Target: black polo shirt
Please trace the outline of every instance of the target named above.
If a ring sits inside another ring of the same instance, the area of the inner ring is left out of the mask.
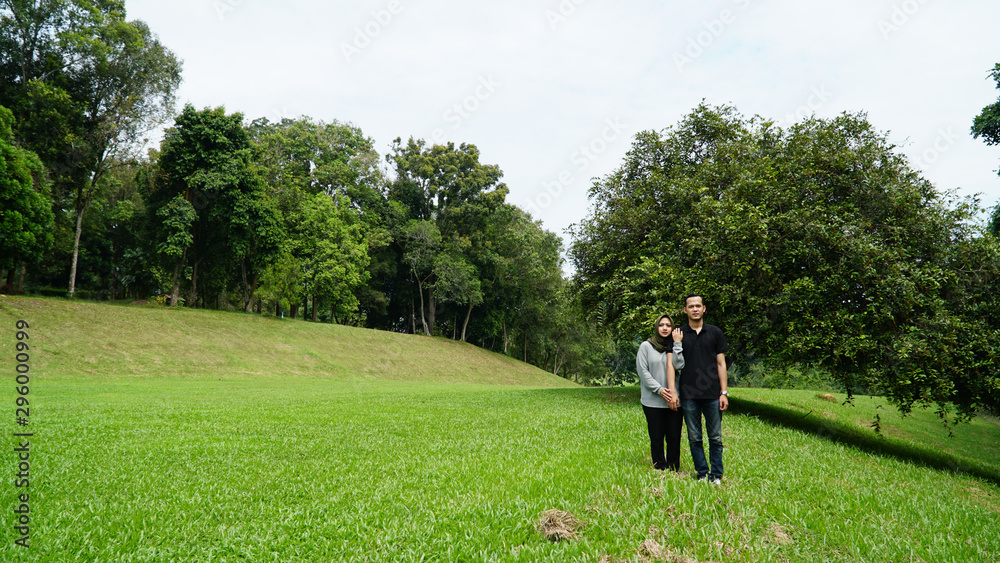
[[[724,333],[716,326],[704,322],[701,332],[697,332],[688,325],[681,327],[683,334],[682,344],[685,364],[677,384],[680,399],[718,399],[721,393],[721,387],[716,359],[719,353],[725,353],[728,349]]]

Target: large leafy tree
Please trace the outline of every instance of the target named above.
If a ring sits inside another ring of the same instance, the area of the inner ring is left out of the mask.
[[[728,333],[737,362],[757,358],[779,363],[803,362],[829,368],[849,390],[863,386],[882,393],[905,411],[920,402],[957,406],[961,415],[971,415],[982,406],[996,406],[1000,360],[992,353],[1000,344],[996,323],[978,316],[968,296],[997,286],[995,244],[980,239],[968,222],[978,211],[972,203],[952,201],[919,176],[887,140],[861,115],[845,115],[829,120],[809,119],[784,131],[763,118],[744,119],[733,108],[700,106],[674,128],[639,134],[620,169],[595,183],[590,193],[594,211],[576,227],[571,255],[577,267],[576,283],[587,307],[604,308],[623,335],[640,334],[656,310],[680,308],[682,295],[694,291],[706,296],[710,318]]]
[[[301,208],[291,232],[293,251],[300,260],[304,274],[305,294],[312,297],[312,321],[318,320],[318,310],[321,305],[330,306],[332,321],[345,320],[357,311],[358,303],[354,291],[367,281],[369,257],[368,250],[360,219],[346,196],[333,197],[320,193],[309,198]]]
[[[52,229],[53,215],[48,187],[43,181],[41,162],[34,153],[14,145],[12,141],[12,113],[0,105],[0,268],[9,271],[5,285],[8,291],[14,288],[14,274],[24,262],[37,262],[53,242]]]
[[[10,105],[21,123],[16,134],[28,148],[37,152],[53,177],[59,208],[72,209],[74,227],[68,288],[70,296],[75,292],[78,260],[85,213],[89,209],[109,169],[141,144],[141,135],[164,122],[173,113],[174,93],[180,81],[180,62],[141,21],[127,22],[122,1],[43,0],[35,2],[8,0],[0,3],[0,104]]]
[[[226,115],[224,108],[197,110],[188,104],[166,134],[158,164],[159,171],[148,204],[150,214],[159,217],[156,239],[164,243],[173,240],[168,255],[176,259],[173,302],[178,302],[179,275],[183,268],[191,268],[188,303],[194,306],[199,296],[199,272],[207,272],[209,281],[217,296],[233,285],[242,285],[244,306],[252,293],[250,279],[259,275],[278,251],[283,235],[278,213],[253,163],[253,150],[248,132],[242,125],[242,114]],[[185,208],[177,198],[189,203],[196,215],[186,227]]]
[[[415,286],[411,286],[410,301],[422,303],[420,316],[426,334],[433,334],[440,307],[449,303],[460,309],[455,311],[452,331],[457,334],[458,318],[462,318],[462,334],[466,333],[472,309],[482,301],[482,284],[473,253],[476,236],[485,230],[487,220],[504,201],[508,190],[500,180],[502,173],[497,165],[481,164],[478,148],[469,144],[426,145],[424,141],[411,138],[404,144],[399,138],[394,141],[392,153],[386,158],[395,166],[396,178],[389,188],[388,197],[395,221],[397,248],[401,261],[410,264],[408,273]],[[440,238],[440,244],[429,245],[427,235],[432,231]],[[397,304],[402,304],[402,295],[398,294]]]
[[[342,223],[362,234],[365,248],[369,254],[367,263],[372,262],[389,243],[389,234],[384,220],[387,208],[384,192],[385,181],[379,166],[379,157],[370,138],[365,137],[358,127],[335,121],[328,123],[303,117],[272,123],[263,118],[254,121],[249,128],[255,147],[256,160],[271,197],[276,203],[290,239],[285,242],[308,266],[315,257],[306,257],[301,249],[321,247],[327,238],[347,236],[345,240],[354,240],[352,235],[337,234],[318,228],[323,219],[311,229],[302,228],[301,221],[304,216],[316,217],[314,211],[319,201],[334,216],[329,219],[337,224],[332,230],[340,232]],[[353,281],[348,284],[354,297],[349,298],[332,289],[324,294],[301,295],[331,303],[331,317],[346,319],[364,315],[373,310],[384,309],[385,296],[366,285],[356,285]],[[302,280],[312,288],[321,288],[310,276]],[[356,263],[351,252],[346,252],[352,264]],[[291,309],[294,317],[298,305],[293,303]],[[316,199],[316,195],[324,195],[327,201]],[[343,279],[352,278],[345,269]],[[317,317],[317,308],[313,306],[313,317]],[[341,303],[344,307],[334,306],[332,302]],[[381,261],[376,269],[384,269]]]

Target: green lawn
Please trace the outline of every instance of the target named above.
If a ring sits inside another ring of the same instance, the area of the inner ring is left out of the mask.
[[[952,428],[953,438],[930,412],[902,419],[881,407],[884,452],[861,441],[877,402],[860,398],[853,408],[823,401],[808,392],[735,389],[734,411],[725,417],[726,479],[721,489],[693,481],[686,455],[680,476],[652,471],[637,389],[584,389],[475,348],[440,340],[231,314],[0,298],[1,349],[13,350],[13,318],[29,318],[33,343],[31,394],[31,548],[14,545],[15,469],[14,383],[0,397],[9,410],[2,507],[1,561],[641,561],[643,541],[653,540],[665,550],[661,559],[705,561],[998,561],[1000,553],[1000,493],[996,472],[1000,426],[989,418]],[[578,540],[554,542],[543,539],[534,526],[542,511],[554,508],[571,512],[584,522]],[[327,340],[371,341],[370,351],[398,338],[405,353],[387,358],[386,378],[364,369],[374,363],[357,350],[333,353]],[[132,321],[144,330],[161,322],[170,338],[189,335],[183,346],[127,329]],[[152,348],[174,350],[188,348],[187,358],[159,357],[158,368],[138,373],[134,366],[158,359]],[[795,419],[831,421],[812,430],[787,422]],[[196,367],[211,354],[224,354],[211,369]],[[921,461],[929,449],[951,457]],[[14,353],[3,352],[3,364],[10,374]],[[960,461],[955,468],[941,467],[941,459]],[[342,365],[341,371],[308,365]],[[486,384],[466,382],[478,374]],[[976,466],[978,473],[954,471]]]

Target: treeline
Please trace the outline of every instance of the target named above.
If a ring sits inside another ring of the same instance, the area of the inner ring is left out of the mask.
[[[327,123],[309,118],[245,121],[242,115],[215,108],[185,107],[171,123],[182,64],[141,21],[127,21],[123,1],[0,3],[0,203],[0,271],[3,290],[111,300],[155,300],[174,306],[223,309],[450,337],[504,353],[580,381],[601,376],[604,343],[594,329],[583,327],[561,265],[562,240],[507,201],[500,167],[480,162],[480,152],[472,144],[427,146],[422,140],[396,141],[384,159],[358,127],[335,121]],[[138,155],[144,135],[161,125],[169,125],[160,147]]]
[[[562,241],[521,210],[505,201],[507,190],[499,167],[481,163],[477,147],[468,144],[427,146],[422,140],[396,140],[384,161],[358,127],[337,122],[325,123],[308,118],[245,122],[241,114],[187,106],[181,111],[159,147],[144,158],[109,163],[105,176],[96,183],[80,237],[76,295],[108,300],[156,300],[169,305],[239,311],[449,337],[505,353],[574,379],[599,374],[602,350],[594,330],[585,346],[561,262]],[[5,263],[10,290],[50,287],[50,292],[65,295],[72,250],[69,244],[75,212],[62,201],[50,203],[57,235],[46,249],[43,241],[34,252]],[[44,190],[34,190],[44,200]]]

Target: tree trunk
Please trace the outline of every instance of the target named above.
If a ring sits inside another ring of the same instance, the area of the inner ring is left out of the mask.
[[[177,259],[175,265],[173,276],[173,282],[170,306],[172,307],[177,306],[179,299],[180,277],[180,270],[186,253],[186,249]]]
[[[506,355],[508,352],[508,346],[509,340],[505,321],[502,322],[503,336],[503,353]]]
[[[7,270],[6,274],[7,274],[5,282],[3,289],[4,292],[13,292],[14,286],[13,286],[16,273],[16,268],[13,266]]]
[[[425,312],[425,307],[423,295],[422,284],[419,278],[417,278],[418,287],[418,291],[420,296],[420,304],[422,327],[424,331],[425,335],[429,336],[431,334],[428,328]]]
[[[198,295],[197,290],[197,278],[200,259],[195,259],[193,263],[193,269],[192,274],[191,287],[188,300],[185,304],[190,308],[196,308]]]
[[[433,334],[436,322],[436,303],[433,291],[428,291],[428,330],[427,334],[431,335]]]
[[[84,213],[86,209],[86,205],[78,209],[75,229],[74,242],[72,254],[68,294],[71,299],[75,293],[75,281],[78,265],[79,247],[82,231],[82,224]]]
[[[297,311],[299,307],[298,303],[294,303],[290,305],[290,315],[291,319],[295,319],[297,315]]]
[[[115,301],[117,294],[117,266],[118,246],[116,241],[112,239],[112,249],[111,264],[109,276],[109,287],[110,301]]]
[[[526,364],[527,362],[527,353],[528,339],[528,335],[527,330],[525,330],[524,335],[524,343],[523,360]]]
[[[318,296],[314,294],[312,297],[312,321],[317,323],[318,313],[317,309],[318,301]]]
[[[466,342],[467,327],[470,319],[471,313],[473,307],[471,301],[470,301],[462,328],[461,337],[461,342]]]
[[[24,283],[26,275],[26,263],[22,262],[21,261],[19,270],[18,279],[15,289],[15,294],[23,294]]]
[[[249,286],[246,273],[245,259],[241,259],[240,263],[241,267],[241,273],[243,289],[243,296],[244,306],[243,308],[245,312],[250,299]]]
[[[251,282],[250,294],[248,300],[245,304],[244,311],[248,313],[252,313],[254,311],[256,302],[257,299],[255,295],[258,283],[258,277],[254,275]]]
[[[84,193],[78,192],[77,203],[77,217],[75,229],[68,294],[72,298],[75,293],[75,284],[78,264],[79,250],[79,245],[82,233],[82,224],[84,215],[90,204],[97,184],[102,175],[99,166],[98,171],[95,172],[89,183]],[[103,163],[103,157],[100,162]]]

